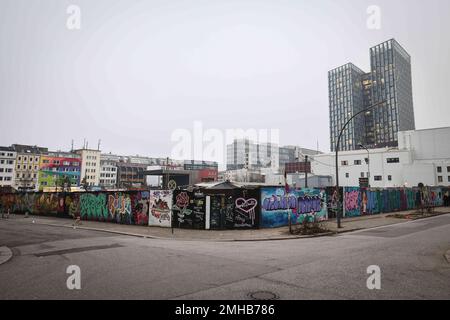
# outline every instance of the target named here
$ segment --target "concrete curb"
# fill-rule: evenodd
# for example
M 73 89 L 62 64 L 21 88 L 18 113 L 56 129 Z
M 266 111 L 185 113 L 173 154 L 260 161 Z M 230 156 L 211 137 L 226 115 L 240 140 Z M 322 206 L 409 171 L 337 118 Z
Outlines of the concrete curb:
M 11 250 L 7 247 L 6 246 L 2 246 L 1 248 L 0 246 L 0 265 L 1 265 L 7 262 L 12 258 L 13 254 Z
M 74 229 L 79 229 L 92 231 L 103 232 L 136 237 L 160 240 L 188 241 L 194 241 L 217 242 L 241 242 L 264 241 L 289 240 L 307 238 L 311 238 L 327 236 L 334 234 L 334 232 L 329 232 L 321 234 L 314 235 L 294 236 L 285 236 L 266 238 L 242 239 L 231 238 L 225 239 L 218 239 L 196 238 L 183 238 L 163 237 L 159 237 L 148 235 L 133 233 L 122 231 L 104 229 L 100 228 L 75 226 L 77 227 L 64 225 L 44 223 L 36 223 L 36 224 L 52 226 L 59 227 L 64 227 Z
M 237 238 L 219 239 L 195 238 L 184 238 L 162 237 L 158 237 L 150 235 L 140 234 L 122 231 L 104 229 L 100 228 L 79 226 L 66 225 L 50 223 L 40 222 L 33 222 L 33 224 L 43 225 L 57 227 L 61 227 L 73 229 L 77 229 L 93 231 L 111 233 L 121 235 L 160 240 L 190 241 L 220 242 L 249 242 L 260 241 L 258 242 L 267 241 L 290 240 L 323 237 L 327 236 L 336 235 L 342 233 L 355 231 L 360 229 L 354 229 L 343 231 L 336 232 L 332 231 L 319 234 L 311 235 L 287 236 L 281 236 L 265 238 L 257 238 L 241 239 Z M 18 221 L 16 220 L 9 220 L 12 221 Z

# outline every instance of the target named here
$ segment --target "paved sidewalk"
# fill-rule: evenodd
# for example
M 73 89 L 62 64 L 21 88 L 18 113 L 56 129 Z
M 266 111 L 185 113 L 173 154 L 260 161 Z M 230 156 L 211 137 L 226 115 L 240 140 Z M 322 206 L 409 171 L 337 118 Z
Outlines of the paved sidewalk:
M 0 221 L 15 221 L 27 224 L 40 224 L 71 228 L 75 228 L 100 231 L 134 236 L 161 239 L 195 240 L 212 241 L 253 241 L 280 240 L 310 237 L 312 236 L 293 235 L 289 234 L 289 228 L 285 227 L 270 229 L 244 230 L 205 230 L 175 229 L 167 228 L 124 225 L 104 222 L 86 221 L 82 221 L 80 225 L 75 225 L 75 221 L 69 219 L 35 216 L 30 215 L 27 219 L 24 215 L 17 215 L 13 214 L 7 219 L 0 219 Z M 389 217 L 392 213 L 387 214 L 382 214 L 342 219 L 342 228 L 338 229 L 335 219 L 323 223 L 324 227 L 331 232 L 322 235 L 328 235 L 400 223 L 411 220 L 406 218 Z M 450 208 L 442 207 L 435 210 L 435 214 L 445 214 L 450 213 Z M 416 212 L 416 209 L 411 211 L 397 212 L 394 214 L 405 216 Z

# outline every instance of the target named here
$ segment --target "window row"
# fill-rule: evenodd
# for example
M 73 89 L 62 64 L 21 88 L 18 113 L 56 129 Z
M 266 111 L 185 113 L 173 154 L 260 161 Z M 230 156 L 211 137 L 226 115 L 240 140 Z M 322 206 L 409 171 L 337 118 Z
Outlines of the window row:
M 17 165 L 17 170 L 21 170 L 21 169 L 25 170 L 27 169 L 27 165 Z M 28 170 L 33 170 L 33 166 L 31 165 L 29 165 L 28 168 Z M 35 171 L 38 170 L 38 166 L 34 166 L 34 169 Z
M 27 162 L 29 159 L 29 162 L 33 162 L 33 157 L 25 157 L 19 156 L 18 159 L 18 161 L 22 161 L 23 158 L 23 162 Z M 39 157 L 34 157 L 34 162 L 38 163 L 39 161 Z
M 442 183 L 443 181 L 443 176 L 438 176 L 438 183 Z M 450 176 L 446 177 L 448 178 L 447 182 L 450 182 Z
M 21 173 L 17 173 L 16 176 L 17 179 L 24 178 L 29 178 L 34 177 L 32 178 L 37 178 L 37 174 L 33 174 L 27 173 L 29 174 L 24 173 L 20 174 Z
M 51 164 L 49 163 L 56 165 L 60 165 L 61 163 L 61 161 L 60 160 L 56 160 L 50 161 L 49 159 L 45 159 L 41 162 L 44 164 Z M 78 162 L 76 162 L 62 161 L 62 165 L 66 166 L 70 166 L 70 165 L 74 166 L 78 166 L 81 164 Z
M 441 166 L 437 166 L 437 171 L 438 173 L 442 173 L 442 167 Z M 450 172 L 450 166 L 447 166 L 446 168 L 447 172 Z
M 380 175 L 375 175 L 373 180 L 376 181 L 382 181 L 383 179 L 384 178 Z M 360 177 L 363 178 L 365 177 L 368 178 L 368 174 L 366 174 L 363 172 L 361 172 Z M 388 181 L 392 181 L 392 175 L 388 175 L 387 178 Z M 348 178 L 350 178 L 350 174 L 349 173 L 345 173 L 345 177 Z

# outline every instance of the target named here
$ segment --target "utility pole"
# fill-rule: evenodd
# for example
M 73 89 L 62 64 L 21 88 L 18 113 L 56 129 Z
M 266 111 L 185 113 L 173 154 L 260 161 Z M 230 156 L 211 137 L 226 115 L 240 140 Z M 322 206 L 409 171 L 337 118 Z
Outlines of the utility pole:
M 169 176 L 168 170 L 169 164 L 169 157 L 167 157 L 166 160 L 166 170 L 167 174 L 166 172 L 165 190 L 168 190 Z
M 338 158 L 338 154 L 340 146 L 340 142 L 344 131 L 347 126 L 354 118 L 363 113 L 366 113 L 370 111 L 374 108 L 384 103 L 386 103 L 386 99 L 384 101 L 374 104 L 367 108 L 358 112 L 351 117 L 350 118 L 344 125 L 341 130 L 339 134 L 335 148 L 335 167 L 336 173 L 335 171 L 336 187 L 336 191 L 338 204 L 337 213 L 337 224 L 338 228 L 341 228 L 341 215 L 342 207 L 340 202 L 339 187 L 339 173 Z
M 305 188 L 308 188 L 308 167 L 307 169 L 308 161 L 308 155 L 305 155 L 305 166 L 304 164 L 305 168 Z

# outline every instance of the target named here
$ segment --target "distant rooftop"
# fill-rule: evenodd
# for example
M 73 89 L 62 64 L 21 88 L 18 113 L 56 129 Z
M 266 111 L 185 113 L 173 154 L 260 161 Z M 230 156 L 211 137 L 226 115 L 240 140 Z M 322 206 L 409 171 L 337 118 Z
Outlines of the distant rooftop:
M 42 154 L 44 154 L 48 152 L 48 148 L 41 147 L 28 145 L 13 144 L 11 147 L 17 152 L 22 153 Z

